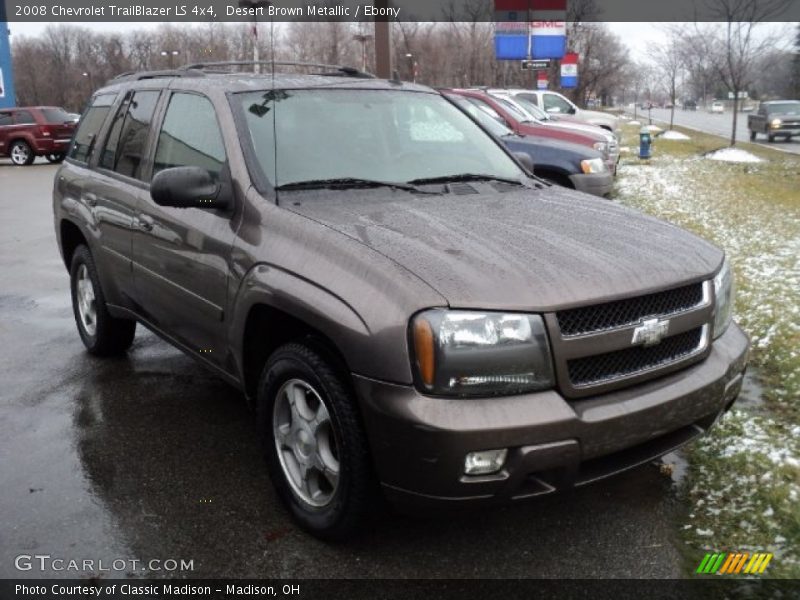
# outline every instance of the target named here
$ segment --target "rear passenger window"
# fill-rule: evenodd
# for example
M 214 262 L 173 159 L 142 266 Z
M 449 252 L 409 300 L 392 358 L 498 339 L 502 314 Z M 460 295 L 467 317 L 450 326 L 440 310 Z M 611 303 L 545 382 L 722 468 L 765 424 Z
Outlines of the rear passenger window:
M 117 172 L 128 177 L 136 177 L 142 160 L 150 126 L 160 92 L 156 91 L 132 91 L 121 106 L 113 124 L 100 160 L 100 166 Z
M 175 93 L 171 98 L 158 139 L 153 175 L 164 169 L 183 166 L 197 166 L 205 169 L 217 180 L 227 158 L 223 141 L 213 105 L 207 98 L 195 94 Z
M 80 162 L 87 162 L 89 158 L 99 132 L 114 102 L 116 94 L 100 94 L 94 98 L 81 119 L 80 124 L 74 137 L 72 146 L 69 153 L 70 158 Z
M 14 117 L 15 124 L 35 124 L 36 121 L 33 115 L 28 111 L 17 111 Z
M 13 123 L 13 118 L 11 113 L 0 113 L 0 126 L 5 126 L 12 125 Z

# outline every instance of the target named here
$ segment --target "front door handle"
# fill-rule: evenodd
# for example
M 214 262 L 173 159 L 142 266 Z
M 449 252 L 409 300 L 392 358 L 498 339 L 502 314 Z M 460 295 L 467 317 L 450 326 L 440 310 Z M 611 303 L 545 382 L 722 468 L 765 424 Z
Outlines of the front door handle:
M 135 225 L 141 229 L 145 231 L 151 231 L 154 227 L 155 222 L 153 218 L 148 215 L 144 214 L 138 214 L 135 220 Z

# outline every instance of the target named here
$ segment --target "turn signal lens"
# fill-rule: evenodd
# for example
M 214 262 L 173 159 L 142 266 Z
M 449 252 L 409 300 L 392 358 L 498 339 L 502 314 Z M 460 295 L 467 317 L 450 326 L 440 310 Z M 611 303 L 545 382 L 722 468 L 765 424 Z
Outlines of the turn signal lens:
M 431 325 L 425 318 L 419 318 L 414 321 L 413 333 L 414 331 L 414 345 L 415 353 L 419 374 L 422 381 L 427 387 L 432 387 L 434 382 L 435 363 L 434 352 L 434 337 Z

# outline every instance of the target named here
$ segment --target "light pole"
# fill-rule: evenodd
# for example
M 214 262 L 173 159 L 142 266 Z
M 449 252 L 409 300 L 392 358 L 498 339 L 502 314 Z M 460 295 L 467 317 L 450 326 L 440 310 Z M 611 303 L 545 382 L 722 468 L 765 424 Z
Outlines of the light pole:
M 273 4 L 268 0 L 238 0 L 238 4 L 239 8 L 249 9 L 253 17 L 252 38 L 253 36 L 253 73 L 260 73 L 260 67 L 259 63 L 260 59 L 258 43 L 258 18 L 259 12 L 263 13 L 265 9 Z
M 86 71 L 82 73 L 82 75 L 85 79 L 86 77 L 89 84 L 90 91 L 90 95 L 94 90 L 94 86 L 92 73 L 88 71 Z
M 169 51 L 163 49 L 160 53 L 162 57 L 168 57 L 169 63 L 169 68 L 172 69 L 174 68 L 174 57 L 179 55 L 181 53 L 177 50 L 173 50 Z
M 414 59 L 414 55 L 411 53 L 406 53 L 405 56 L 409 61 L 409 65 L 411 73 L 411 78 L 413 83 L 416 83 L 417 75 L 417 69 L 418 65 L 416 60 Z
M 373 35 L 363 34 L 357 34 L 353 36 L 354 40 L 358 42 L 362 45 L 362 71 L 367 72 L 367 42 L 373 38 Z

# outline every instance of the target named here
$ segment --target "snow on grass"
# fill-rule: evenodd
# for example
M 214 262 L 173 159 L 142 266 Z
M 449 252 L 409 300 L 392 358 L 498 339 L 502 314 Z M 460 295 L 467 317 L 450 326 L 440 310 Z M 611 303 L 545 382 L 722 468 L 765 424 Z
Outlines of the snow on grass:
M 737 163 L 758 163 L 765 162 L 761 158 L 747 151 L 736 148 L 724 148 L 708 154 L 705 157 L 712 160 Z
M 675 140 L 680 141 L 684 141 L 692 139 L 690 137 L 680 132 L 672 130 L 668 130 L 670 131 L 666 131 L 659 136 L 659 139 Z
M 755 164 L 704 161 L 701 153 L 720 141 L 700 142 L 695 138 L 682 144 L 663 144 L 647 164 L 629 158 L 620 164 L 616 186 L 617 200 L 687 228 L 722 247 L 732 260 L 736 277 L 735 319 L 752 338 L 752 362 L 760 370 L 766 402 L 756 408 L 740 401 L 711 432 L 690 447 L 687 498 L 691 513 L 683 523 L 682 532 L 694 556 L 701 551 L 773 551 L 776 557 L 770 568 L 776 576 L 800 577 L 800 192 L 800 157 L 775 158 Z

